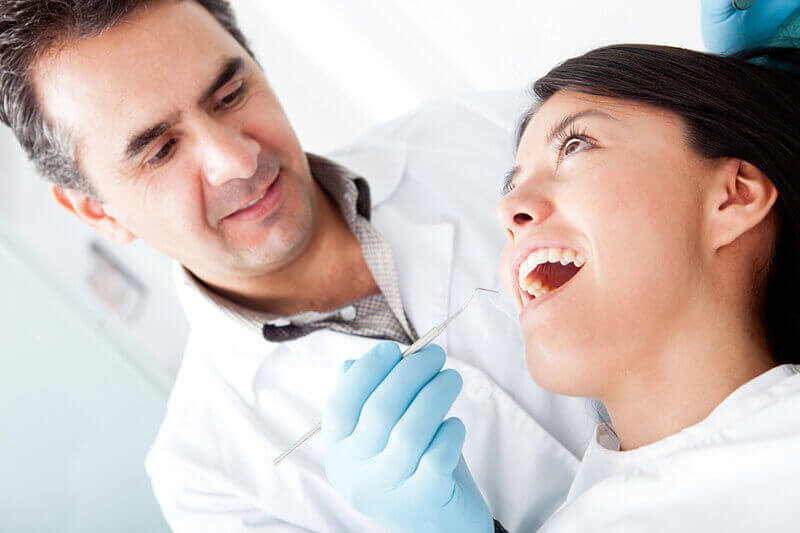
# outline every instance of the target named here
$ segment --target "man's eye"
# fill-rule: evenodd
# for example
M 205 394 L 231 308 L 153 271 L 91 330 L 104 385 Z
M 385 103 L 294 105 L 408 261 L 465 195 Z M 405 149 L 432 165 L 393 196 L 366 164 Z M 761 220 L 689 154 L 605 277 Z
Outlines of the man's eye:
M 177 139 L 172 139 L 165 144 L 158 153 L 153 156 L 147 163 L 147 167 L 152 167 L 157 165 L 164 161 L 169 156 L 172 151 L 172 147 L 177 143 Z
M 244 91 L 245 87 L 243 82 L 236 90 L 230 93 L 220 100 L 221 104 L 225 107 L 228 107 L 236 103 Z

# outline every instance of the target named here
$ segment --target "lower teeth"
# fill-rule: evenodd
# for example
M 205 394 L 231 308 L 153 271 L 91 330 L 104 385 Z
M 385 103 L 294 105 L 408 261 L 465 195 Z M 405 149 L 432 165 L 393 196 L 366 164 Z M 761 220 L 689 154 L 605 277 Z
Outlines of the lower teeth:
M 533 289 L 528 291 L 529 295 L 536 297 L 540 297 L 552 291 L 549 289 L 544 289 L 538 290 L 540 289 Z
M 555 289 L 553 289 L 547 286 L 541 286 L 541 284 L 537 284 L 537 286 L 531 286 L 526 289 L 527 293 L 535 298 L 538 297 L 543 296 L 548 293 Z

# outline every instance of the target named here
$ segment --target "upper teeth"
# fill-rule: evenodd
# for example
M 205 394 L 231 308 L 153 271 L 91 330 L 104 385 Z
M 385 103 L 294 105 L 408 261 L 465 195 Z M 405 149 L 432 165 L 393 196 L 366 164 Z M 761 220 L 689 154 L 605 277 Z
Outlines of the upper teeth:
M 519 274 L 519 283 L 522 288 L 527 289 L 525 282 L 528 275 L 538 266 L 545 263 L 560 263 L 564 265 L 571 263 L 580 268 L 586 261 L 585 257 L 577 251 L 566 248 L 540 248 L 533 251 L 523 262 L 520 267 Z
M 263 198 L 267 191 L 265 189 L 264 193 L 257 198 L 251 202 L 242 207 L 239 211 L 241 211 L 250 207 L 259 201 Z

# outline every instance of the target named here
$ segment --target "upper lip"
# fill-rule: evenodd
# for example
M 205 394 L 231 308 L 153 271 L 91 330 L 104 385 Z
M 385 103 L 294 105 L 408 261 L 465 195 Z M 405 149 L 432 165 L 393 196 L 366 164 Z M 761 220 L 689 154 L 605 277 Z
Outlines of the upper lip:
M 522 264 L 527 257 L 534 251 L 540 248 L 568 248 L 580 253 L 585 257 L 588 257 L 582 248 L 574 244 L 563 241 L 534 239 L 529 239 L 518 245 L 513 257 L 515 257 L 511 265 L 511 271 L 515 285 L 521 289 L 519 282 L 519 272 Z

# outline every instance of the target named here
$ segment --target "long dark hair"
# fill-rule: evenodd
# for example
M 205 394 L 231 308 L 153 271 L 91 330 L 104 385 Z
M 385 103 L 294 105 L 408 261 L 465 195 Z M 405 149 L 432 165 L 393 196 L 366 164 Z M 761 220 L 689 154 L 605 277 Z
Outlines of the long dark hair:
M 800 284 L 797 279 L 800 272 L 800 74 L 793 68 L 800 64 L 800 51 L 792 49 L 762 49 L 745 52 L 734 57 L 725 57 L 672 47 L 645 45 L 615 45 L 597 49 L 558 65 L 532 86 L 537 103 L 520 125 L 520 135 L 536 108 L 560 90 L 570 90 L 598 96 L 631 100 L 651 105 L 678 114 L 685 123 L 687 144 L 702 156 L 711 159 L 731 157 L 748 161 L 767 175 L 778 191 L 776 206 L 777 233 L 774 250 L 760 291 L 758 312 L 763 322 L 770 350 L 778 363 L 800 362 L 797 352 L 800 339 Z

